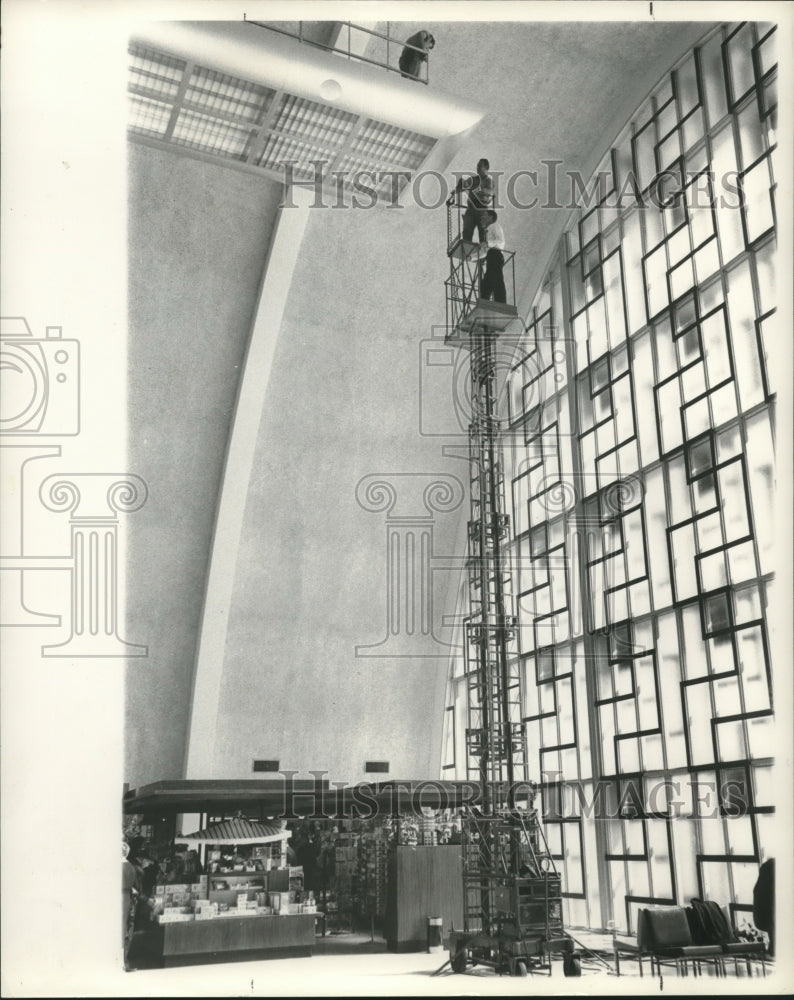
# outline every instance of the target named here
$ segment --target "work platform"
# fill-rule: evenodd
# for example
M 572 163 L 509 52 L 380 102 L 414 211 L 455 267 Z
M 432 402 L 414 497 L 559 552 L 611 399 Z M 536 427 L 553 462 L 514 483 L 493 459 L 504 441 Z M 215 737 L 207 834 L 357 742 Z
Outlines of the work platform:
M 448 257 L 457 260 L 468 260 L 478 257 L 479 243 L 475 242 L 464 241 L 461 235 L 453 240 L 448 249 Z
M 501 276 L 504 282 L 504 302 L 493 301 L 481 297 L 485 272 L 487 268 L 484 244 L 463 238 L 463 224 L 466 205 L 463 192 L 456 192 L 447 202 L 447 256 L 449 260 L 449 277 L 445 280 L 446 303 L 446 343 L 451 346 L 460 346 L 474 351 L 484 335 L 488 338 L 503 332 L 519 318 L 515 304 L 515 286 L 514 251 L 502 250 Z
M 501 333 L 519 319 L 516 306 L 483 299 L 476 299 L 472 307 L 458 317 L 456 324 L 448 330 L 445 340 L 446 344 L 472 349 L 476 344 L 476 339 L 483 331 L 489 334 Z

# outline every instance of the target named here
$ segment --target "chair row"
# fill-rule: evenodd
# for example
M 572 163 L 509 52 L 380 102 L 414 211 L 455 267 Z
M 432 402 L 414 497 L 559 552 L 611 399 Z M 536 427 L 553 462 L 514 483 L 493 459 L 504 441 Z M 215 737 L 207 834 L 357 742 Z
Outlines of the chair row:
M 631 958 L 638 961 L 640 975 L 643 976 L 643 959 L 650 960 L 651 975 L 662 975 L 662 967 L 675 968 L 678 975 L 688 975 L 691 968 L 694 975 L 701 974 L 703 965 L 713 967 L 716 976 L 726 976 L 726 963 L 733 961 L 735 974 L 739 972 L 739 962 L 745 962 L 748 974 L 752 976 L 752 961 L 759 960 L 766 976 L 766 950 L 763 942 L 749 942 L 736 939 L 718 944 L 700 944 L 693 940 L 686 908 L 681 906 L 639 909 L 636 942 L 623 942 L 613 938 L 613 949 L 616 971 L 620 976 L 620 958 Z

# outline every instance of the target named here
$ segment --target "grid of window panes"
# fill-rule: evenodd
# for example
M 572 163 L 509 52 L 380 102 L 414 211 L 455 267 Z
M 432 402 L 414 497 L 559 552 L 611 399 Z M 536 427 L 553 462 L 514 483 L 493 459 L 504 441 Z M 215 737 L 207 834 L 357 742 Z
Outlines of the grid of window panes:
M 610 919 L 633 932 L 639 906 L 708 897 L 730 907 L 737 929 L 751 915 L 753 886 L 775 816 L 771 783 L 773 753 L 770 642 L 766 608 L 773 580 L 774 401 L 773 364 L 775 310 L 776 30 L 773 24 L 720 25 L 680 62 L 641 105 L 586 187 L 533 307 L 507 388 L 506 474 L 512 486 L 512 545 L 531 777 L 542 778 L 546 831 L 562 873 L 568 924 L 602 926 Z

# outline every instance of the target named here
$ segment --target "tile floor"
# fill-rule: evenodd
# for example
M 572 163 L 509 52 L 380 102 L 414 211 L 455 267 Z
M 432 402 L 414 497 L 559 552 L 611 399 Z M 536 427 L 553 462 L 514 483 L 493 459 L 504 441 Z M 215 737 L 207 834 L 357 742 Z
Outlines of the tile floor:
M 142 969 L 121 975 L 117 990 L 107 996 L 281 996 L 504 996 L 659 995 L 660 991 L 676 995 L 712 995 L 723 992 L 779 995 L 790 993 L 790 984 L 781 984 L 780 977 L 771 966 L 765 979 L 759 973 L 749 978 L 743 966 L 738 977 L 731 971 L 725 980 L 704 969 L 702 976 L 677 976 L 673 970 L 665 971 L 662 981 L 650 976 L 647 961 L 641 978 L 636 961 L 621 961 L 621 977 L 615 975 L 610 936 L 586 931 L 571 931 L 584 957 L 581 978 L 565 978 L 561 960 L 554 959 L 551 976 L 540 972 L 523 979 L 500 976 L 489 968 L 472 967 L 463 975 L 453 974 L 446 963 L 446 952 L 397 954 L 389 952 L 381 938 L 372 941 L 369 934 L 330 934 L 325 938 L 318 937 L 312 958 L 233 963 L 169 969 Z

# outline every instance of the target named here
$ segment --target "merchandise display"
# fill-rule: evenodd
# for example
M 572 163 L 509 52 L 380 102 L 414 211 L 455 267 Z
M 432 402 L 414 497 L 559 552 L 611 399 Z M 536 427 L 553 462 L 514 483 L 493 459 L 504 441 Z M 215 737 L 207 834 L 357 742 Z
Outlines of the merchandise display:
M 358 860 L 359 836 L 358 832 L 348 832 L 340 831 L 336 841 L 334 883 L 338 926 L 353 929 L 358 908 L 360 882 Z
M 303 890 L 303 868 L 291 867 L 257 875 L 250 873 L 199 876 L 199 881 L 193 884 L 156 885 L 152 917 L 160 923 L 183 922 L 194 920 L 208 920 L 233 916 L 287 916 L 306 913 L 316 914 L 317 908 L 313 890 Z M 283 889 L 285 882 L 290 888 Z
M 381 917 L 385 914 L 386 902 L 388 843 L 385 834 L 378 829 L 369 834 L 363 835 L 360 842 L 360 874 L 362 889 L 362 912 L 366 915 Z
M 369 928 L 373 933 L 375 926 L 382 927 L 387 913 L 390 888 L 389 879 L 389 860 L 396 849 L 403 847 L 443 848 L 461 843 L 461 821 L 457 810 L 424 810 L 419 814 L 408 813 L 376 819 L 345 819 L 328 824 L 327 836 L 332 837 L 331 870 L 325 874 L 322 888 L 317 887 L 317 893 L 322 908 L 338 931 Z
M 175 832 L 178 816 L 133 824 L 134 856 L 142 884 L 135 929 L 137 960 L 163 966 L 215 960 L 311 955 L 317 935 L 370 932 L 372 941 L 381 934 L 390 950 L 414 950 L 426 947 L 428 917 L 458 919 L 460 879 L 452 875 L 460 863 L 460 820 L 456 809 L 434 810 L 387 809 L 372 818 L 341 816 L 334 818 L 248 819 L 239 811 L 233 819 L 213 819 L 213 814 L 197 813 L 203 828 L 185 835 Z M 406 855 L 415 855 L 422 864 L 414 873 Z

